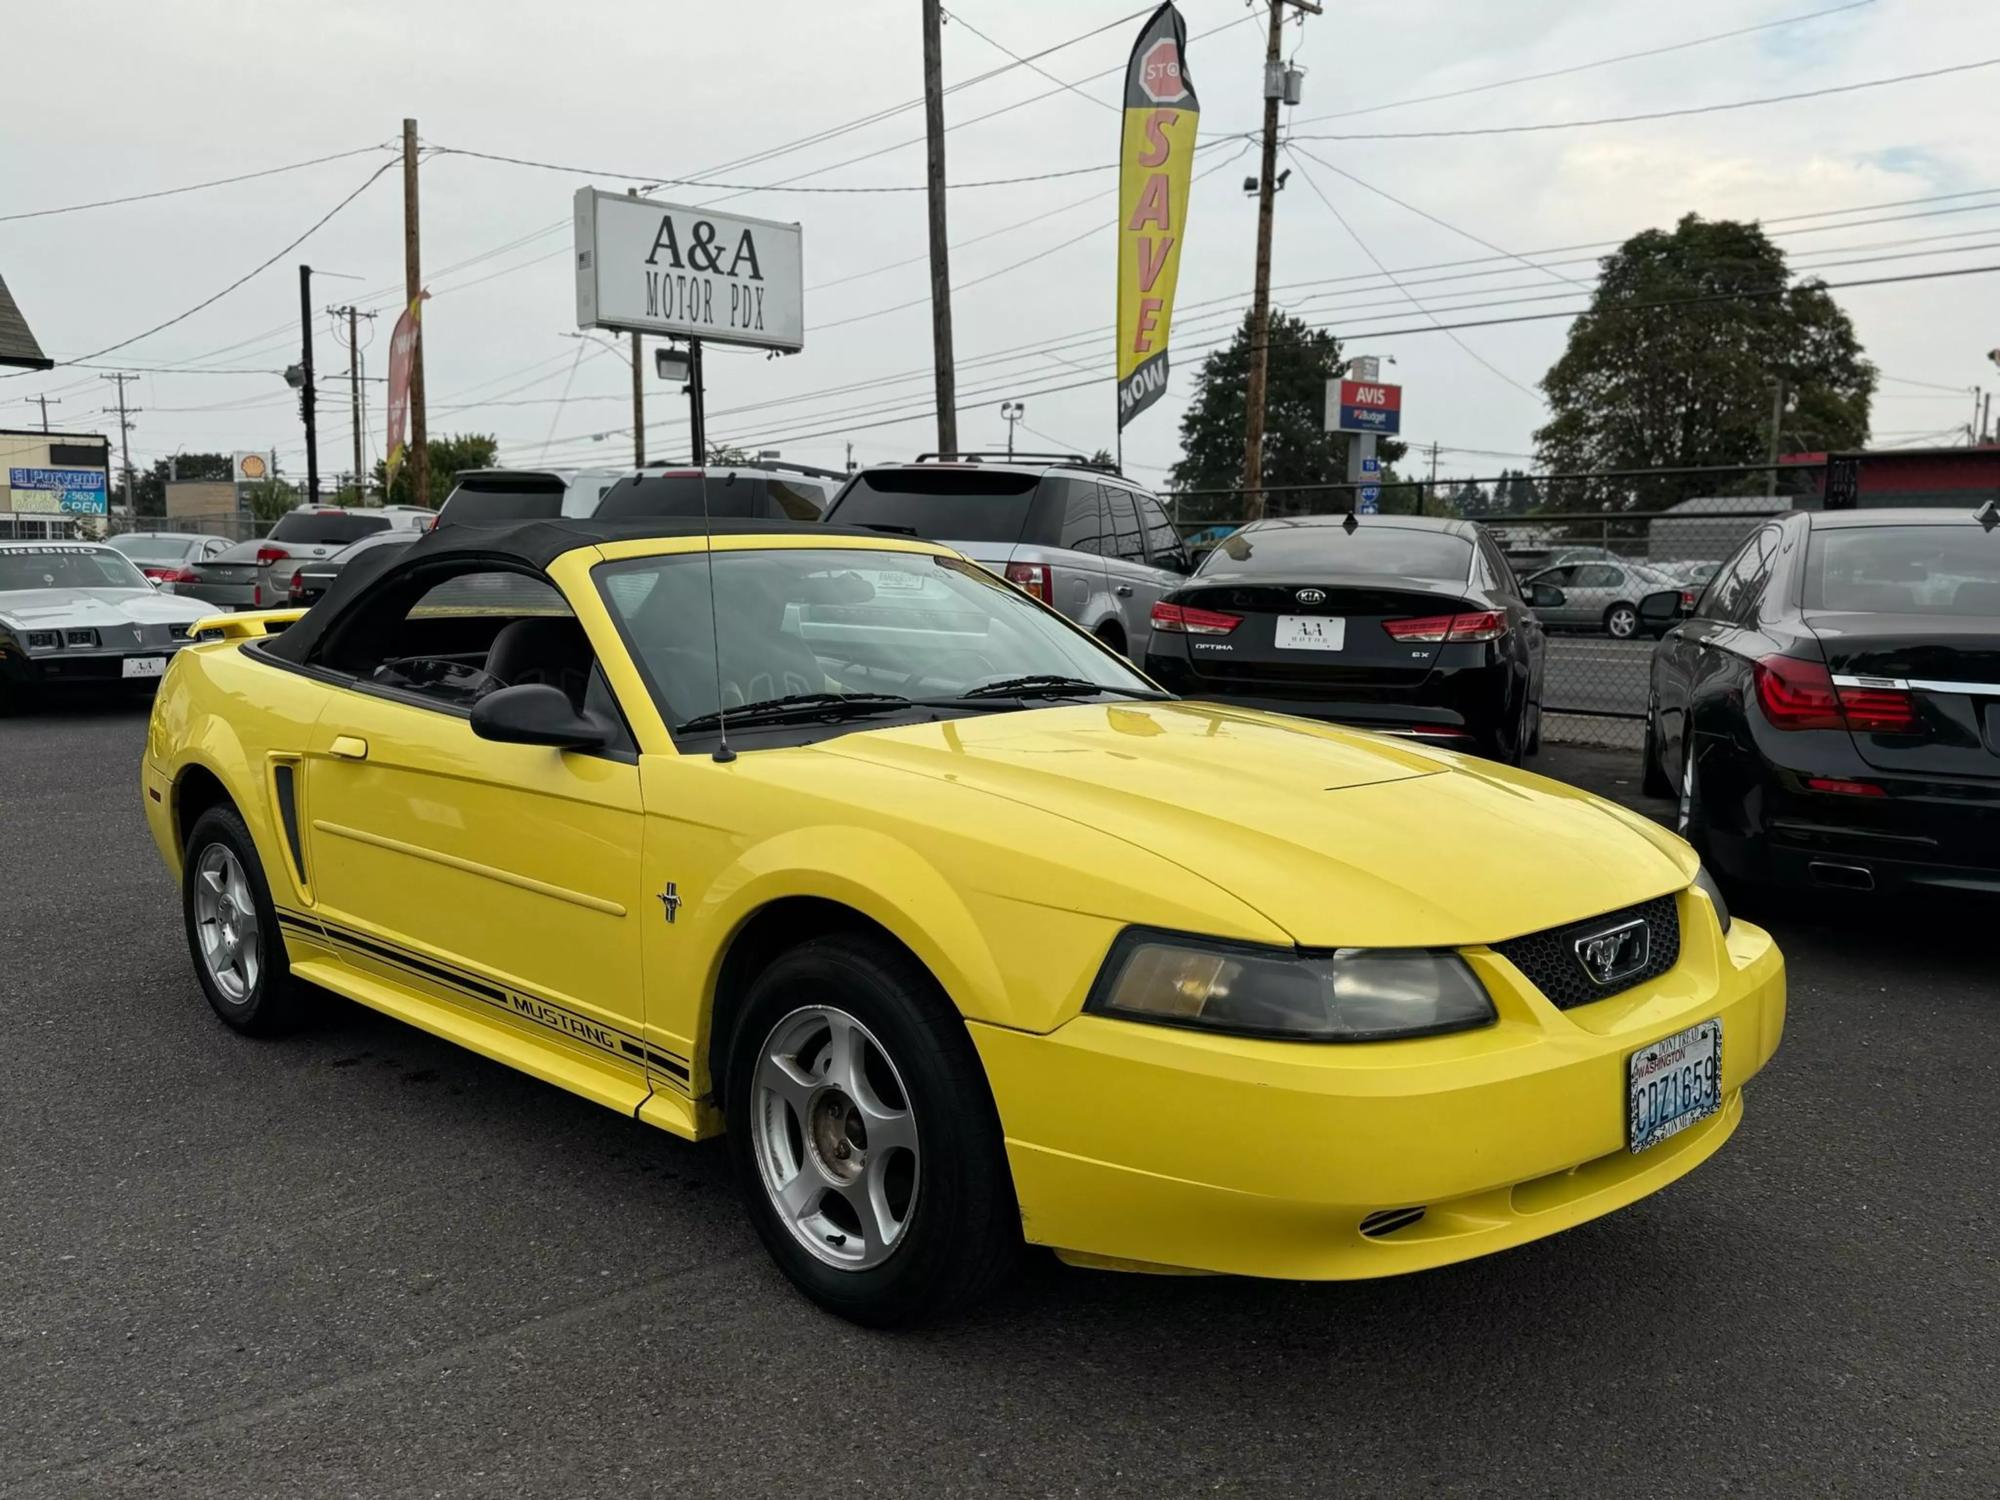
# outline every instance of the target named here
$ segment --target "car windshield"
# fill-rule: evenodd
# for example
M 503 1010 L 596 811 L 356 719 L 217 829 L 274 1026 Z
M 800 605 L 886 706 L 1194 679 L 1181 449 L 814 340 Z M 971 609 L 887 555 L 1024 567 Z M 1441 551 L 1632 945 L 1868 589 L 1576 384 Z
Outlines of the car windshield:
M 1039 477 L 1035 474 L 985 469 L 970 465 L 955 467 L 932 466 L 862 472 L 837 501 L 825 519 L 835 524 L 865 527 L 937 540 L 974 543 L 1018 542 L 1026 528 Z
M 191 537 L 134 535 L 125 535 L 110 539 L 106 544 L 130 559 L 141 562 L 183 561 L 188 556 L 195 540 Z
M 387 516 L 331 512 L 304 512 L 294 511 L 280 518 L 268 535 L 268 541 L 316 545 L 349 543 L 371 533 L 389 529 L 391 522 Z
M 1442 532 L 1368 523 L 1358 524 L 1352 532 L 1339 524 L 1278 522 L 1247 527 L 1222 540 L 1198 571 L 1203 578 L 1344 574 L 1377 574 L 1461 582 L 1469 577 L 1473 548 L 1467 539 Z
M 714 552 L 712 595 L 708 554 L 696 552 L 602 564 L 594 571 L 598 586 L 669 727 L 707 720 L 721 704 L 726 709 L 812 695 L 860 695 L 924 701 L 932 707 L 1002 683 L 1008 690 L 967 700 L 964 711 L 989 712 L 1067 692 L 1053 679 L 1080 684 L 1075 695 L 1156 696 L 1156 691 L 1126 663 L 988 572 L 958 558 L 869 548 L 764 548 Z
M 2000 538 L 1976 527 L 1943 525 L 1891 526 L 1814 529 L 1808 547 L 1803 604 L 1808 610 L 1953 616 L 2000 616 Z
M 148 589 L 152 586 L 129 560 L 110 548 L 53 544 L 48 546 L 0 549 L 0 592 L 39 589 Z

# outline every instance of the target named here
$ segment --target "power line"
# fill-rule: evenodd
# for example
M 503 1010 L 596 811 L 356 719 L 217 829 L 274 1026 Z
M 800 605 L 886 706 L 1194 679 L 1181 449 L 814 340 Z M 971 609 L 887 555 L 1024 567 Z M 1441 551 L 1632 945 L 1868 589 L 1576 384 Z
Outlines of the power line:
M 42 218 L 169 197 L 287 173 L 322 164 L 388 149 L 383 143 L 370 145 L 275 167 L 177 187 L 51 208 L 0 215 L 0 223 Z
M 1535 391 L 1492 363 L 1472 348 L 1454 332 L 1444 330 L 1440 320 L 1397 280 L 1320 187 L 1300 160 L 1299 171 L 1301 176 L 1349 236 L 1383 275 L 1387 276 L 1406 300 L 1442 331 L 1447 331 L 1453 342 L 1473 360 L 1509 385 L 1541 404 L 1541 398 Z M 1287 148 L 1287 155 L 1297 159 L 1302 155 Z
M 978 29 L 961 15 L 947 9 L 943 11 L 945 19 L 958 24 L 977 38 L 1014 61 L 1056 84 L 1062 89 L 1076 94 L 1087 101 L 1121 116 L 1123 112 L 1120 106 L 1086 93 L 1077 85 L 1060 79 L 1028 58 L 1023 57 Z M 1148 13 L 1141 11 L 1140 17 Z
M 1856 92 L 1983 69 L 2000 64 L 2000 57 L 1927 70 L 1772 96 L 1618 116 L 1500 126 L 1375 133 L 1318 133 L 1292 136 L 1293 140 L 1353 141 L 1439 139 L 1549 132 L 1609 125 L 1637 123 L 1745 109 Z
M 928 405 L 878 423 L 862 420 L 902 409 L 902 404 L 921 398 L 916 394 L 884 397 L 888 406 L 862 406 L 804 416 L 800 420 L 815 422 L 848 421 L 857 431 L 869 426 L 893 425 L 931 414 Z M 1572 309 L 1495 319 L 1449 323 L 1436 322 L 1431 326 L 1369 331 L 1366 336 L 1372 338 L 1579 316 L 1589 309 Z M 1746 300 L 1782 294 L 1792 283 L 1782 286 L 1623 305 L 1626 310 L 1666 309 L 1708 303 Z M 1021 377 L 1013 374 L 989 386 L 966 391 L 967 399 L 998 394 L 1024 397 L 1058 392 L 1102 383 L 1112 377 L 1102 376 L 1036 389 L 1021 389 Z M 717 417 L 742 414 L 819 399 L 846 391 L 907 381 L 911 376 L 883 378 L 849 387 L 813 392 L 713 413 Z M 1946 272 L 1917 273 L 1836 283 L 1821 283 L 1828 289 L 1923 280 L 2000 268 L 1991 266 Z M 1356 335 L 1360 324 L 1390 320 L 1387 314 L 1356 318 L 1351 315 L 1307 327 Z M 1546 296 L 1501 299 L 1448 311 L 1470 311 L 1559 298 L 1570 294 L 1555 291 Z M 1235 336 L 1233 332 L 1221 337 L 1184 343 L 1178 347 L 1190 353 L 1219 347 Z M 767 444 L 828 435 L 838 429 L 806 434 L 784 433 L 758 437 L 754 441 Z M 654 429 L 672 425 L 681 419 L 671 418 L 648 425 Z M 991 356 L 967 363 L 995 363 L 997 357 Z M 611 429 L 606 436 L 618 436 L 628 429 Z
M 1421 104 L 1446 101 L 1532 82 L 1544 81 L 1622 63 L 1656 57 L 1769 30 L 1800 24 L 1873 4 L 1875 0 L 1852 0 L 1829 8 L 1669 44 L 1536 73 L 1425 96 L 1417 96 L 1293 121 L 1294 126 L 1365 115 Z
M 794 187 L 783 184 L 732 184 L 686 178 L 664 178 L 646 173 L 634 173 L 544 161 L 455 147 L 441 146 L 434 148 L 438 154 L 456 155 L 569 175 L 652 183 L 654 187 L 679 186 L 700 186 L 730 189 L 745 193 L 784 190 L 803 193 L 842 195 L 927 192 L 927 184 L 880 184 L 860 186 L 817 185 Z M 1121 163 L 1114 161 L 1083 167 L 1061 169 L 1009 177 L 951 182 L 948 186 L 952 191 L 1011 186 L 1077 176 L 1116 169 Z M 1240 137 L 1228 134 L 1203 144 L 1210 148 Z
M 59 365 L 77 365 L 138 342 L 185 320 L 232 293 L 296 248 L 334 217 L 399 161 L 392 157 L 380 165 L 357 187 L 344 197 L 303 232 L 259 264 L 218 291 L 187 309 L 139 333 L 93 351 L 78 360 L 57 361 Z M 25 371 L 0 378 L 16 378 Z

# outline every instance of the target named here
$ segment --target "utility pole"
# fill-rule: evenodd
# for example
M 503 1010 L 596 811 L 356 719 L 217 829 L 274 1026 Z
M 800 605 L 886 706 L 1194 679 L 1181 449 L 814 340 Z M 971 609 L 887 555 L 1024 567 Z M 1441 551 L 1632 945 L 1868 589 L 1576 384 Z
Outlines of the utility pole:
M 1282 76 L 1282 31 L 1288 2 L 1303 12 L 1320 13 L 1320 6 L 1310 0 L 1270 0 L 1264 84 L 1264 113 L 1260 171 L 1258 225 L 1246 395 L 1244 485 L 1248 494 L 1247 515 L 1254 520 L 1265 514 L 1265 498 L 1262 490 L 1269 336 L 1269 301 L 1279 107 L 1285 91 Z
M 366 481 L 363 470 L 364 452 L 363 436 L 365 415 L 361 392 L 361 351 L 358 342 L 358 319 L 362 317 L 372 319 L 377 315 L 349 306 L 328 308 L 329 314 L 336 317 L 345 315 L 347 322 L 347 344 L 350 357 L 349 379 L 352 422 L 352 446 L 353 484 L 357 492 L 365 494 Z
M 403 168 L 406 307 L 415 305 L 422 291 L 419 221 L 417 122 L 413 117 L 403 120 Z M 419 505 L 428 503 L 428 462 L 424 370 L 424 340 L 420 315 L 411 352 L 408 390 L 413 491 Z
M 24 398 L 25 402 L 32 402 L 38 404 L 41 410 L 41 432 L 46 433 L 50 432 L 47 407 L 52 404 L 62 404 L 60 398 L 52 398 L 45 395 Z
M 132 425 L 130 417 L 142 409 L 128 407 L 125 400 L 125 385 L 139 377 L 122 372 L 99 376 L 102 380 L 112 381 L 117 387 L 117 407 L 104 409 L 107 413 L 115 411 L 118 418 L 121 436 L 121 460 L 123 472 L 125 509 L 129 512 L 134 509 L 133 476 L 129 452 L 129 435 Z
M 645 414 L 641 335 L 634 331 L 630 336 L 631 390 L 632 399 L 634 463 L 635 467 L 643 467 L 646 461 L 645 450 Z M 640 196 L 637 187 L 627 188 L 627 196 L 635 199 Z M 698 452 L 694 463 L 700 467 L 702 460 Z
M 316 395 L 313 354 L 311 295 L 311 267 L 302 263 L 299 268 L 302 341 L 300 404 L 305 436 L 307 472 L 307 503 L 317 504 L 319 499 L 318 464 L 316 445 Z
M 1767 498 L 1776 498 L 1778 485 L 1778 464 L 1781 448 L 1782 423 L 1786 393 L 1786 383 L 1780 378 L 1774 382 L 1773 401 L 1770 423 L 1767 460 L 1768 466 L 1765 475 L 1765 494 Z
M 1437 469 L 1439 458 L 1439 443 L 1435 440 L 1430 444 L 1429 479 L 1424 502 L 1419 509 L 1421 514 L 1429 514 L 1431 505 L 1436 502 Z
M 925 105 L 928 147 L 927 161 L 930 265 L 935 374 L 935 392 L 938 450 L 949 457 L 959 450 L 956 422 L 955 375 L 951 313 L 946 208 L 944 129 L 941 71 L 941 0 L 923 0 Z
M 1984 421 L 1982 413 L 1982 402 L 1983 394 L 1982 389 L 1976 386 L 1971 389 L 1973 400 L 1972 419 L 1967 428 L 1968 436 L 1968 446 L 1975 446 L 1982 440 L 1984 432 Z

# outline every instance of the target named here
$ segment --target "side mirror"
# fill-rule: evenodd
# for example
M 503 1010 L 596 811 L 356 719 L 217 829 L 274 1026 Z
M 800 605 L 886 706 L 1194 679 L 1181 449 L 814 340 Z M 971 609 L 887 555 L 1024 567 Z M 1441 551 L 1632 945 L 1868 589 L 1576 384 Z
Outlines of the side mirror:
M 545 684 L 527 683 L 498 689 L 477 701 L 469 717 L 474 734 L 498 742 L 549 746 L 562 749 L 599 748 L 609 739 L 605 729 L 577 712 L 566 695 L 556 687 Z
M 1566 595 L 1563 590 L 1553 585 L 1537 583 L 1527 586 L 1527 601 L 1532 607 L 1539 608 L 1560 607 L 1566 603 Z
M 1684 589 L 1668 589 L 1647 594 L 1640 600 L 1639 613 L 1642 624 L 1651 629 L 1664 631 L 1693 613 L 1694 592 Z

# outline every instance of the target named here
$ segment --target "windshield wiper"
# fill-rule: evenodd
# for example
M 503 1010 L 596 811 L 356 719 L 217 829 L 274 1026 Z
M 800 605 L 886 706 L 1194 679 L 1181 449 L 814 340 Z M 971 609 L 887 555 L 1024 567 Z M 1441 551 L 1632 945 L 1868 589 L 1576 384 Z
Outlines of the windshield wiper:
M 1149 689 L 1127 688 L 1099 683 L 1080 678 L 1051 674 L 1032 674 L 984 684 L 960 694 L 961 700 L 997 697 L 1078 696 L 1108 694 L 1141 699 L 1160 699 L 1167 695 Z
M 675 732 L 699 732 L 721 728 L 726 718 L 727 724 L 768 724 L 792 721 L 834 720 L 896 710 L 915 706 L 909 698 L 891 694 L 818 692 L 783 696 L 727 709 L 724 713 L 711 713 L 695 716 L 675 726 Z

